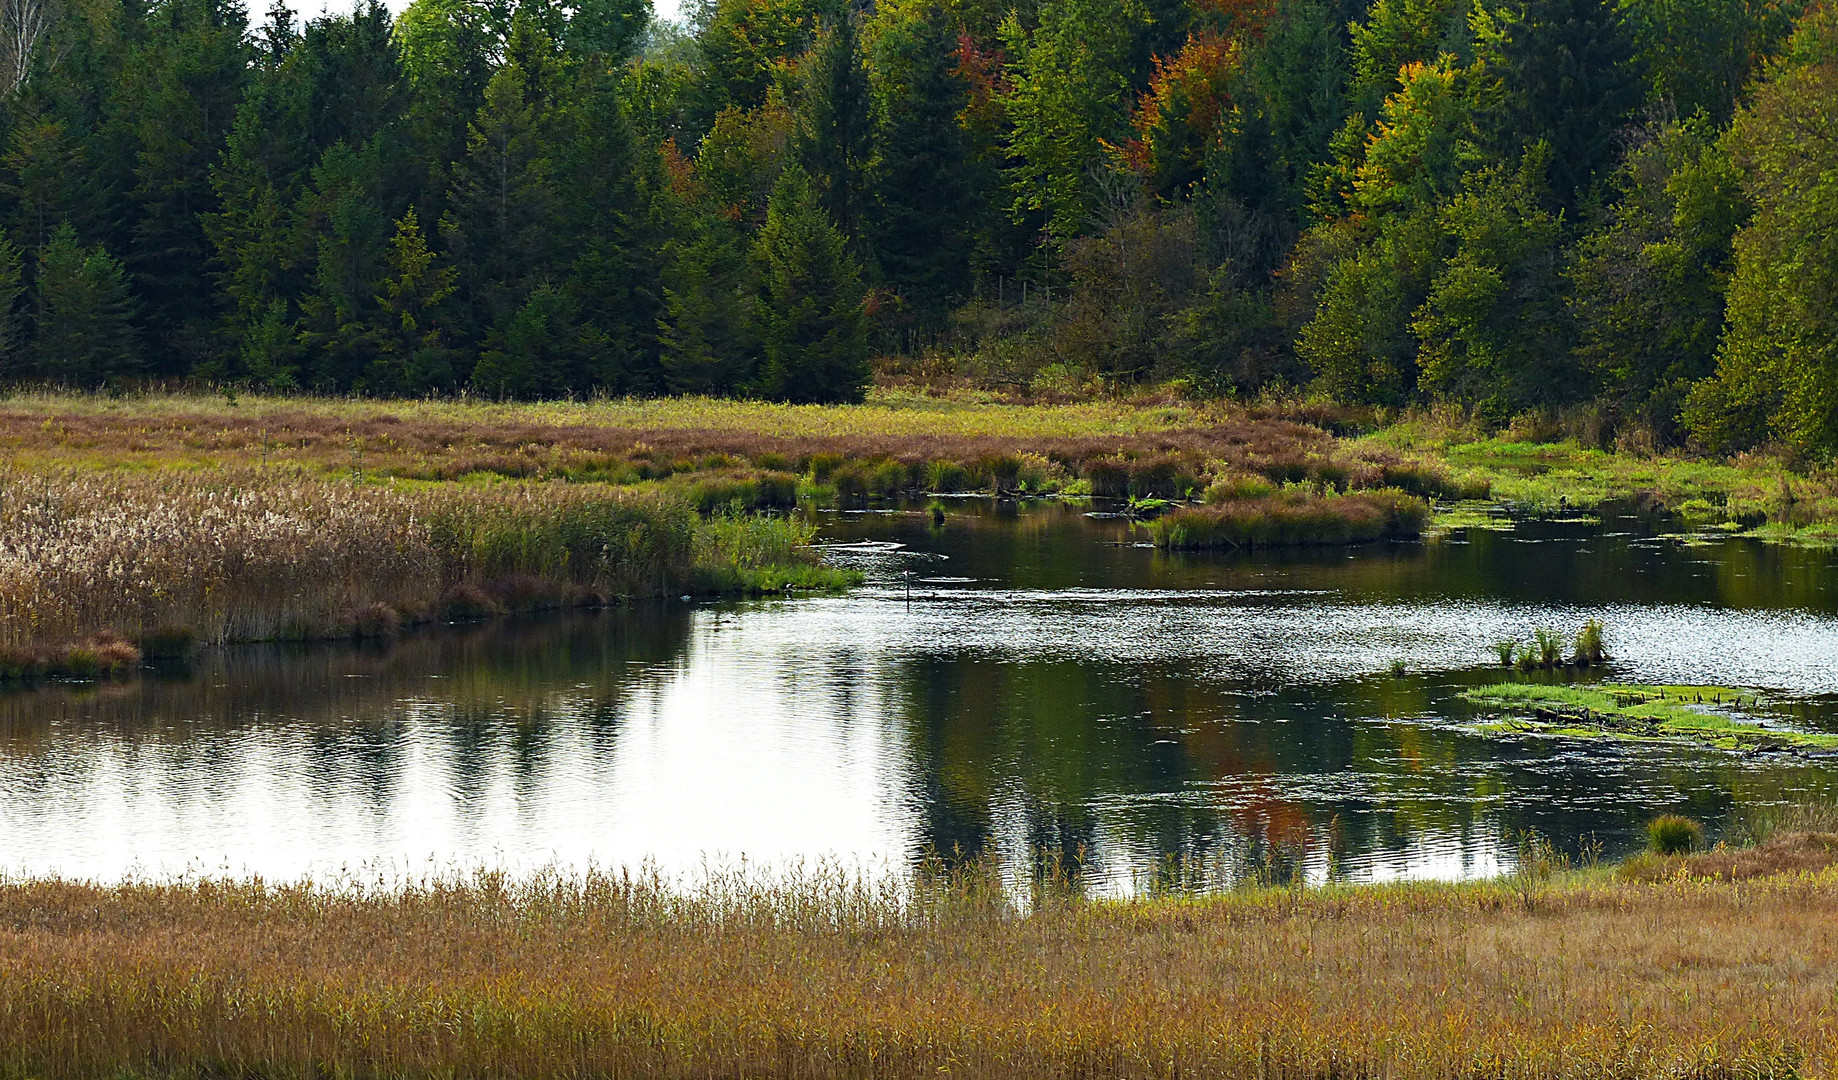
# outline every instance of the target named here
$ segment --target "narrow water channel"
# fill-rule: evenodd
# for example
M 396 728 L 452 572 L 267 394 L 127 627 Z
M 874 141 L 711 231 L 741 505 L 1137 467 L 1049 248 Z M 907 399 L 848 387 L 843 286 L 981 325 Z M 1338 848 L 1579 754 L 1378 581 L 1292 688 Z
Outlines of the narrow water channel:
M 864 569 L 869 583 L 845 596 L 733 603 L 671 602 L 421 632 L 385 645 L 260 646 L 210 652 L 191 666 L 101 688 L 46 687 L 0 695 L 0 869 L 105 879 L 219 872 L 286 877 L 652 864 L 691 878 L 709 866 L 777 867 L 828 860 L 874 872 L 901 872 L 929 853 L 995 855 L 1013 863 L 1056 852 L 1116 889 L 1141 888 L 1173 863 L 1224 881 L 1256 866 L 1359 879 L 1489 876 L 1511 862 L 1514 837 L 1534 829 L 1570 850 L 1626 851 L 1652 813 L 1680 809 L 1725 830 L 1759 806 L 1835 794 L 1838 760 L 1668 744 L 1486 737 L 1455 694 L 1496 678 L 1489 643 L 1599 617 L 1608 627 L 1613 679 L 1752 686 L 1795 701 L 1805 724 L 1838 731 L 1838 560 L 1832 554 L 1673 533 L 1633 513 L 1345 550 L 1172 556 L 1139 545 L 1128 524 L 1056 503 L 1028 507 L 963 500 L 937 529 L 923 513 L 823 513 L 829 557 Z

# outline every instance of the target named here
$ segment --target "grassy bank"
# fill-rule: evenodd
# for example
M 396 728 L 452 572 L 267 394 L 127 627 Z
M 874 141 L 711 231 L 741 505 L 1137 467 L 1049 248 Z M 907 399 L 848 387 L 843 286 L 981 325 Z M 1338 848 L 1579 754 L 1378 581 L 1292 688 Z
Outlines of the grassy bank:
M 1026 912 L 970 879 L 910 890 L 823 874 L 772 886 L 731 879 L 687 891 L 626 874 L 505 881 L 489 875 L 404 886 L 282 887 L 211 881 L 106 888 L 47 881 L 0 882 L 0 1059 L 11 1074 L 36 1077 L 359 1076 L 536 1078 L 557 1076 L 974 1077 L 1778 1077 L 1826 1075 L 1838 1060 L 1838 873 L 1827 867 L 1733 883 L 1673 873 L 1652 883 L 1601 873 L 1458 885 L 1250 889 L 1205 897 L 1086 903 L 1051 895 Z
M 1493 498 L 1522 513 L 1549 516 L 1616 502 L 1640 504 L 1676 513 L 1689 528 L 1711 527 L 1768 540 L 1824 547 L 1838 545 L 1838 474 L 1827 464 L 1788 462 L 1762 453 L 1721 460 L 1633 447 L 1618 451 L 1587 447 L 1556 429 L 1529 428 L 1496 433 L 1481 431 L 1453 417 L 1413 416 L 1355 442 L 1405 455 L 1424 455 L 1486 487 Z
M 599 605 L 625 598 L 681 592 L 745 592 L 837 586 L 846 575 L 817 566 L 808 523 L 787 518 L 699 516 L 688 502 L 667 492 L 554 481 L 457 484 L 364 479 L 283 465 L 142 469 L 50 467 L 0 469 L 0 679 L 49 674 L 88 676 L 132 666 L 146 655 L 226 642 L 386 635 L 409 623 L 486 617 L 511 611 Z

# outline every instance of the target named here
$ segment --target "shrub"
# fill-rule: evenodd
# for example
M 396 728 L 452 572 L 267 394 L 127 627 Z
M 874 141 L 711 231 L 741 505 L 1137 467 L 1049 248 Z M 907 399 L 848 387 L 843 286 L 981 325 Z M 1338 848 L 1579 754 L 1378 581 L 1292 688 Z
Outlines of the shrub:
M 1683 854 L 1701 847 L 1705 831 L 1701 823 L 1689 818 L 1673 814 L 1666 814 L 1653 819 L 1647 827 L 1648 842 L 1650 850 L 1663 855 Z

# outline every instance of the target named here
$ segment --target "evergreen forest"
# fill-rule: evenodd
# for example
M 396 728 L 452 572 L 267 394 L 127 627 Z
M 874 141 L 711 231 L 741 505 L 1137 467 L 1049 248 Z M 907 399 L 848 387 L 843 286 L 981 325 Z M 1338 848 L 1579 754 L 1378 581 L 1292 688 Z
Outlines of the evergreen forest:
M 530 398 L 699 393 L 818 403 L 861 400 L 875 371 L 941 372 L 1042 395 L 1172 383 L 1205 396 L 1298 393 L 1385 409 L 1448 403 L 1497 424 L 1527 412 L 1589 414 L 1626 437 L 1724 452 L 1769 443 L 1820 456 L 1838 449 L 1838 6 L 1795 0 L 888 0 L 703 0 L 678 22 L 654 18 L 646 0 L 416 0 L 398 17 L 376 4 L 304 21 L 280 1 L 261 14 L 220 0 L 0 0 L 0 380 L 91 388 L 180 379 L 273 391 Z

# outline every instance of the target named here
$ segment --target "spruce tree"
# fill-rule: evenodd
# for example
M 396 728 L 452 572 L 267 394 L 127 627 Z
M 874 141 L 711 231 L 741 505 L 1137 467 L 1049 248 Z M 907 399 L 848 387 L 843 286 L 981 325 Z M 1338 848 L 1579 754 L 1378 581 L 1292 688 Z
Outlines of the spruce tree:
M 31 358 L 24 348 L 20 332 L 18 307 L 25 290 L 21 252 L 17 245 L 0 235 L 0 381 L 13 381 L 30 374 Z
M 1497 152 L 1518 156 L 1541 142 L 1550 148 L 1548 182 L 1559 207 L 1574 208 L 1613 164 L 1617 135 L 1639 107 L 1644 95 L 1634 40 L 1620 9 L 1608 0 L 1526 0 L 1523 6 L 1505 8 L 1477 18 L 1484 71 L 1498 82 L 1488 118 Z
M 764 356 L 763 391 L 768 397 L 795 402 L 858 402 L 864 399 L 870 379 L 864 288 L 858 266 L 847 251 L 843 236 L 827 216 L 803 171 L 793 166 L 782 174 L 769 203 L 767 219 L 755 243 L 755 257 L 760 266 L 761 288 L 757 309 Z
M 884 30 L 875 43 L 875 153 L 869 173 L 872 196 L 868 209 L 873 256 L 885 281 L 903 298 L 920 327 L 937 328 L 964 294 L 970 282 L 970 257 L 974 244 L 972 231 L 979 209 L 970 136 L 958 120 L 968 102 L 969 85 L 955 69 L 956 32 L 943 6 L 934 4 Z
M 148 14 L 146 38 L 134 50 L 121 76 L 112 86 L 110 137 L 132 147 L 133 181 L 125 206 L 129 235 L 120 249 L 141 297 L 154 369 L 177 374 L 210 349 L 220 314 L 210 282 L 211 249 L 201 218 L 218 209 L 209 171 L 220 158 L 245 88 L 252 54 L 245 37 L 246 17 L 240 5 L 224 0 L 165 0 Z
M 38 373 L 67 386 L 94 387 L 140 370 L 141 358 L 132 321 L 134 308 L 122 266 L 100 246 L 83 249 L 73 228 L 67 224 L 59 228 L 38 255 L 35 357 Z
M 846 13 L 828 24 L 800 73 L 804 80 L 793 147 L 825 212 L 848 239 L 856 239 L 864 193 L 863 175 L 870 151 L 870 115 L 868 75 L 863 61 L 855 19 Z
M 456 290 L 457 272 L 430 250 L 416 212 L 412 209 L 397 222 L 387 262 L 388 270 L 376 299 L 381 308 L 378 330 L 379 352 L 376 369 L 366 382 L 380 392 L 419 394 L 453 389 L 456 380 L 455 355 L 443 332 L 442 307 Z

